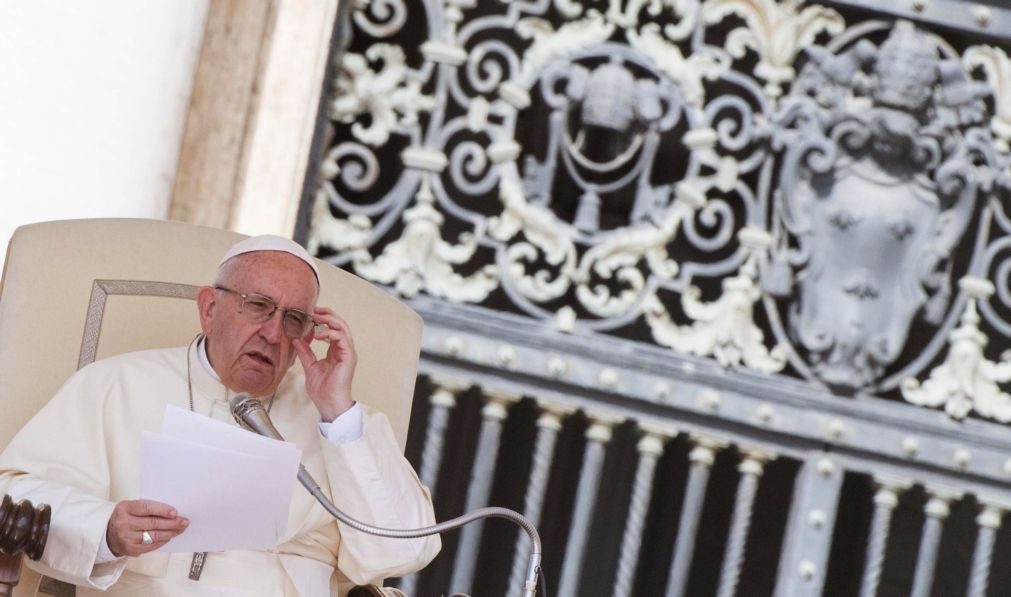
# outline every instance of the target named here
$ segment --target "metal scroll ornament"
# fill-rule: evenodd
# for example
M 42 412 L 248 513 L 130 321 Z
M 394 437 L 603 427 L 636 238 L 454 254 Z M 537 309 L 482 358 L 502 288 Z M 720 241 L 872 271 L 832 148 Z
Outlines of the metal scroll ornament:
M 605 9 L 575 2 L 484 4 L 447 0 L 411 4 L 393 0 L 354 8 L 355 29 L 373 40 L 342 57 L 328 114 L 341 133 L 324 157 L 308 243 L 311 250 L 409 298 L 422 294 L 451 302 L 495 306 L 543 322 L 546 333 L 629 334 L 680 353 L 713 359 L 723 367 L 795 375 L 840 394 L 885 394 L 956 413 L 996 413 L 969 389 L 952 398 L 940 390 L 946 370 L 989 396 L 1004 396 L 985 348 L 995 332 L 1011 337 L 1011 273 L 1011 219 L 1005 213 L 1011 139 L 1011 60 L 1001 48 L 981 45 L 960 49 L 909 21 L 847 22 L 836 9 L 811 3 L 716 0 L 654 3 L 615 0 Z M 938 364 L 971 336 L 965 325 L 980 333 L 978 369 Z M 408 21 L 427 23 L 429 33 L 415 52 L 395 44 Z M 970 278 L 993 281 L 994 292 L 970 296 L 959 283 Z

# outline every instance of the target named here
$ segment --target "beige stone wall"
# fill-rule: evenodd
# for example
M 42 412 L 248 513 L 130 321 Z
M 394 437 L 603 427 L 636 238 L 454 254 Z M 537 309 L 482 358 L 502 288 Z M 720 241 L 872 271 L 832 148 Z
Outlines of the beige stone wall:
M 179 167 L 168 215 L 172 219 L 234 230 L 248 234 L 269 233 L 292 236 L 308 158 L 338 0 L 212 0 L 180 154 Z

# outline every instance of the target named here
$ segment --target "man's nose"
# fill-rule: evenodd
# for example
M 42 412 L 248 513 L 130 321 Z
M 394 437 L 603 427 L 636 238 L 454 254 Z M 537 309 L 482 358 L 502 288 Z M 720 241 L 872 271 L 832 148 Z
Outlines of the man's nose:
M 261 324 L 260 331 L 260 335 L 266 340 L 271 343 L 278 343 L 284 335 L 283 326 L 283 314 L 279 308 L 265 321 Z

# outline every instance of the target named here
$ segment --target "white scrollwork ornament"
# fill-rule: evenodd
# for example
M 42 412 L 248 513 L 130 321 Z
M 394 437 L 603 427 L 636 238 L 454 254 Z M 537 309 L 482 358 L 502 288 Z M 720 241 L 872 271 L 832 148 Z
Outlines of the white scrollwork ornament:
M 356 271 L 368 279 L 384 284 L 392 284 L 398 293 L 407 297 L 413 297 L 423 290 L 431 295 L 458 302 L 480 302 L 498 285 L 498 272 L 494 265 L 487 265 L 468 277 L 457 274 L 452 266 L 469 262 L 478 248 L 478 234 L 462 234 L 459 244 L 454 245 L 442 239 L 441 228 L 444 218 L 434 207 L 427 175 L 423 179 L 422 187 L 417 196 L 417 204 L 404 211 L 405 230 L 399 238 L 385 247 L 381 255 L 372 261 L 367 253 L 359 253 L 355 261 Z
M 786 363 L 786 356 L 782 347 L 777 346 L 770 350 L 765 347 L 763 331 L 753 322 L 754 303 L 762 296 L 757 280 L 756 254 L 751 253 L 737 275 L 723 280 L 721 297 L 709 304 L 699 300 L 700 290 L 692 285 L 681 296 L 683 311 L 694 322 L 689 326 L 679 326 L 672 322 L 666 308 L 654 294 L 646 300 L 645 317 L 655 340 L 680 352 L 714 357 L 720 365 L 728 368 L 742 366 L 768 373 L 782 370 Z
M 562 223 L 546 208 L 528 203 L 525 198 L 513 163 L 504 167 L 499 189 L 503 208 L 499 215 L 489 219 L 489 233 L 492 238 L 502 241 L 509 241 L 522 231 L 525 242 L 513 242 L 507 251 L 508 269 L 502 273 L 517 281 L 518 286 L 523 294 L 538 301 L 550 300 L 564 294 L 570 286 L 570 272 L 575 271 L 576 249 Z M 539 270 L 533 275 L 528 274 L 525 262 L 535 262 L 540 254 L 549 265 L 559 267 L 559 273 L 554 276 L 545 270 Z
M 343 253 L 363 254 L 359 259 L 367 255 L 366 248 L 372 234 L 372 222 L 367 216 L 360 214 L 354 214 L 345 219 L 334 217 L 329 210 L 326 192 L 322 189 L 316 193 L 313 208 L 313 226 L 310 232 L 307 243 L 307 250 L 313 254 L 317 254 L 322 246 Z
M 686 58 L 678 47 L 660 34 L 659 26 L 653 23 L 645 25 L 639 32 L 630 30 L 627 34 L 629 44 L 654 60 L 658 69 L 674 82 L 687 103 L 700 110 L 705 102 L 705 91 L 702 83 L 703 79 L 712 80 L 728 69 L 728 57 L 725 53 L 703 54 L 692 54 Z
M 582 14 L 583 8 L 581 4 L 574 0 L 554 0 L 554 4 L 559 13 L 569 19 L 576 18 Z
M 717 23 L 730 14 L 736 14 L 745 20 L 748 26 L 736 29 L 728 35 L 725 47 L 735 57 L 743 57 L 750 46 L 758 55 L 760 60 L 755 70 L 756 76 L 768 82 L 764 90 L 772 98 L 778 98 L 782 93 L 782 85 L 792 80 L 795 76 L 793 65 L 797 54 L 803 48 L 813 44 L 818 33 L 826 31 L 834 35 L 843 31 L 845 23 L 841 15 L 830 8 L 815 5 L 801 8 L 802 0 L 710 0 L 702 4 L 702 16 L 707 23 Z
M 586 252 L 580 261 L 576 276 L 580 283 L 577 287 L 577 296 L 586 308 L 600 317 L 610 317 L 622 315 L 638 300 L 645 285 L 645 280 L 637 266 L 644 258 L 653 274 L 664 280 L 671 280 L 678 274 L 678 263 L 669 256 L 667 246 L 674 238 L 683 221 L 705 204 L 679 196 L 658 223 L 649 223 L 625 229 L 612 235 Z M 591 271 L 602 279 L 613 279 L 624 284 L 625 288 L 615 297 L 606 285 L 601 284 L 591 288 L 587 284 Z
M 408 127 L 417 124 L 419 112 L 430 111 L 435 105 L 435 98 L 421 94 L 419 81 L 406 81 L 407 69 L 403 49 L 390 44 L 377 44 L 368 48 L 365 54 L 346 54 L 342 59 L 343 72 L 337 79 L 335 92 L 329 112 L 332 119 L 343 122 L 354 122 L 351 129 L 352 133 L 357 140 L 370 146 L 379 146 L 387 142 L 392 132 L 399 126 Z M 369 66 L 369 61 L 382 60 L 382 69 L 375 73 Z M 368 114 L 372 122 L 366 127 L 355 120 L 363 114 Z
M 990 281 L 973 279 L 963 279 L 961 285 L 969 298 L 959 326 L 949 334 L 950 350 L 944 362 L 932 370 L 928 378 L 922 385 L 914 378 L 906 378 L 901 385 L 902 396 L 910 403 L 927 407 L 943 407 L 951 418 L 964 419 L 972 410 L 987 418 L 991 418 L 1003 423 L 1011 422 L 1011 396 L 1001 390 L 997 384 L 1011 381 L 1011 352 L 1005 351 L 998 363 L 987 360 L 983 352 L 989 340 L 979 328 L 980 319 L 976 306 L 977 299 L 987 296 L 994 291 Z
M 605 42 L 614 32 L 614 25 L 606 22 L 599 13 L 593 13 L 584 19 L 564 24 L 556 30 L 546 20 L 535 18 L 524 18 L 517 24 L 516 31 L 521 37 L 532 39 L 533 43 L 524 54 L 519 79 L 520 85 L 525 87 L 534 81 L 548 63 L 559 58 L 573 56 L 581 50 Z
M 678 18 L 676 24 L 669 24 L 664 28 L 669 38 L 681 40 L 687 37 L 694 28 L 697 20 L 698 0 L 610 0 L 608 9 L 605 16 L 608 20 L 625 29 L 633 29 L 638 25 L 640 14 L 645 6 L 647 13 L 654 18 L 661 14 L 664 8 L 671 8 L 673 13 Z
M 991 121 L 991 128 L 998 140 L 1000 151 L 1007 152 L 1011 147 L 1011 59 L 1004 50 L 991 46 L 975 46 L 967 49 L 963 57 L 964 62 L 967 68 L 982 67 L 989 83 L 994 97 L 995 112 Z
M 358 27 L 369 35 L 377 38 L 388 37 L 399 32 L 407 21 L 407 8 L 403 0 L 357 0 L 355 4 L 354 22 Z

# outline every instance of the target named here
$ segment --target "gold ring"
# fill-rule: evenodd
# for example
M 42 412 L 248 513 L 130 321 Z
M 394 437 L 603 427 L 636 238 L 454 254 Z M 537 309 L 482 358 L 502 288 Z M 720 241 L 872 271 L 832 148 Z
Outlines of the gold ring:
M 141 545 L 149 545 L 153 543 L 153 539 L 151 535 L 148 531 L 143 531 L 142 536 Z

